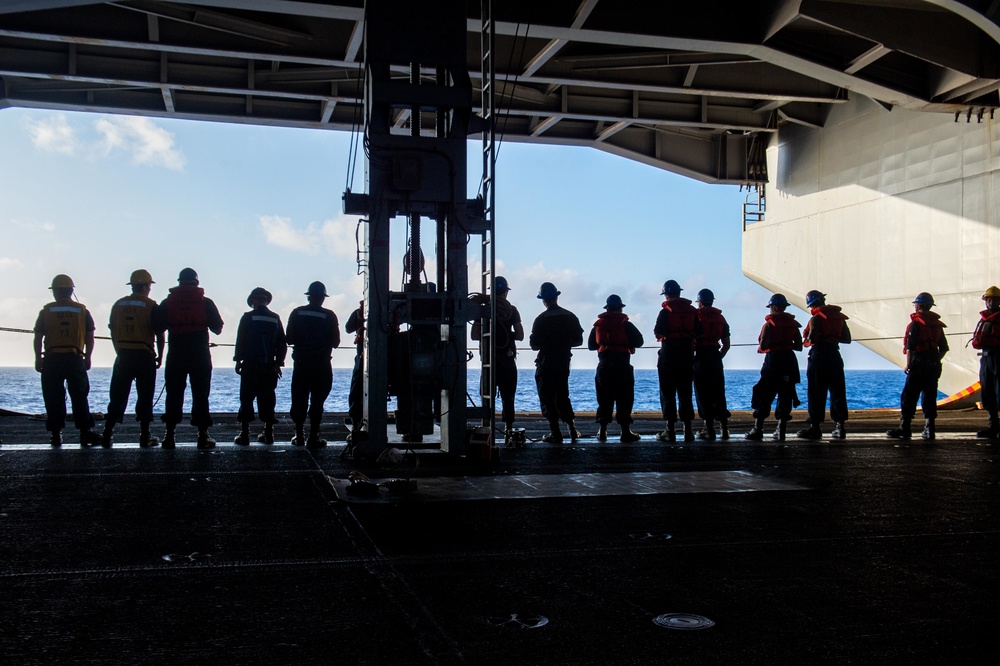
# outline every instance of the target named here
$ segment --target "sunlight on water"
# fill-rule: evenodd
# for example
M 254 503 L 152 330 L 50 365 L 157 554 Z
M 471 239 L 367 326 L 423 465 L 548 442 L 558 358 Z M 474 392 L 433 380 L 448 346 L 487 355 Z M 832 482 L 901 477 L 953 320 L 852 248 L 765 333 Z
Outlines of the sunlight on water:
M 901 371 L 883 370 L 848 370 L 847 375 L 848 401 L 850 409 L 881 408 L 897 408 L 905 376 Z M 0 408 L 27 413 L 44 413 L 38 374 L 31 368 L 0 368 Z M 214 370 L 210 409 L 216 412 L 234 412 L 238 410 L 239 378 L 230 368 Z M 750 409 L 751 388 L 760 376 L 757 370 L 730 370 L 726 372 L 729 409 Z M 596 410 L 593 370 L 576 370 L 571 373 L 570 388 L 574 407 L 582 412 Z M 657 375 L 655 370 L 637 370 L 635 410 L 659 411 L 659 404 Z M 90 373 L 91 387 L 90 402 L 92 411 L 105 412 L 111 373 L 110 368 L 95 368 Z M 338 368 L 334 372 L 333 390 L 325 405 L 326 411 L 346 412 L 351 370 Z M 516 405 L 519 411 L 539 411 L 532 370 L 520 370 Z M 287 412 L 290 405 L 290 387 L 291 369 L 286 369 L 284 376 L 279 382 L 277 394 L 277 411 Z M 470 369 L 468 385 L 472 403 L 479 405 L 479 371 Z M 158 373 L 156 413 L 163 412 L 162 370 Z M 798 390 L 804 409 L 806 395 L 804 382 Z M 186 393 L 185 412 L 190 412 L 190 390 Z M 128 409 L 130 414 L 134 407 L 134 391 Z M 395 407 L 392 400 L 390 410 Z

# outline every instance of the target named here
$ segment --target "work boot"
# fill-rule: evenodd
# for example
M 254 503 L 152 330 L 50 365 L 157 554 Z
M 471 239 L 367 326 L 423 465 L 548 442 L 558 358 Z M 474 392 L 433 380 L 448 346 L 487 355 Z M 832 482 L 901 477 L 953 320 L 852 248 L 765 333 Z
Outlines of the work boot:
M 319 436 L 319 429 L 311 429 L 307 440 L 304 446 L 308 449 L 315 449 L 322 448 L 327 446 L 327 441 Z
M 716 432 L 714 426 L 714 421 L 710 419 L 705 421 L 705 427 L 697 433 L 697 439 L 705 441 L 714 441 L 716 438 Z
M 81 448 L 85 448 L 102 444 L 102 436 L 92 430 L 86 429 L 88 430 L 80 430 L 80 444 Z
M 234 443 L 239 446 L 249 446 L 250 442 L 249 424 L 245 422 L 241 424 L 241 429 L 238 435 L 234 439 Z
M 151 448 L 157 446 L 160 441 L 156 438 L 151 436 L 149 428 L 149 424 L 145 423 L 141 425 L 139 440 L 140 448 Z
M 685 442 L 694 442 L 695 438 L 691 422 L 690 420 L 682 422 L 684 423 L 684 433 L 683 438 Z
M 515 446 L 513 429 L 511 424 L 506 424 L 504 432 L 504 443 L 507 448 L 512 448 Z
M 807 429 L 799 430 L 796 434 L 796 436 L 801 439 L 813 440 L 813 441 L 822 439 L 822 433 L 818 425 L 811 425 Z
M 208 429 L 201 429 L 198 434 L 197 441 L 197 448 L 201 450 L 213 449 L 216 445 L 215 440 L 211 438 L 207 430 Z
M 728 426 L 728 420 L 722 419 L 720 422 L 720 440 L 730 440 L 730 434 Z
M 51 432 L 50 442 L 51 448 L 57 448 L 61 447 L 62 443 L 62 438 L 61 431 L 57 430 Z
M 837 440 L 846 440 L 846 428 L 844 422 L 835 422 L 835 426 L 831 433 L 831 438 Z
M 927 418 L 925 421 L 925 425 L 920 437 L 924 440 L 936 440 L 936 435 L 935 418 Z
M 176 448 L 175 433 L 174 428 L 168 427 L 165 433 L 162 443 L 162 448 L 166 450 L 172 450 Z
M 601 442 L 605 442 L 607 439 L 607 424 L 600 424 L 599 429 L 596 435 L 596 439 Z
M 575 443 L 579 439 L 583 437 L 582 433 L 576 429 L 573 421 L 567 422 L 571 442 Z
M 676 434 L 674 422 L 667 422 L 665 430 L 656 434 L 656 439 L 663 442 L 676 442 Z
M 549 434 L 542 437 L 543 442 L 555 444 L 561 444 L 563 441 L 563 436 L 559 428 L 558 424 L 552 424 Z
M 104 448 L 111 448 L 113 444 L 113 435 L 114 423 L 106 420 L 104 429 L 101 438 L 100 445 Z
M 296 424 L 295 430 L 295 434 L 290 443 L 294 446 L 304 446 L 306 439 L 304 433 L 303 426 L 300 424 Z
M 744 439 L 754 441 L 759 441 L 763 439 L 764 418 L 757 418 L 751 430 L 745 434 Z
M 775 430 L 772 435 L 772 439 L 776 441 L 785 441 L 788 421 L 787 419 L 779 419 L 777 422 L 777 426 Z
M 976 433 L 976 438 L 983 438 L 996 439 L 1000 434 L 1000 422 L 995 416 L 990 416 L 989 425 L 986 429 L 981 430 Z
M 909 418 L 903 417 L 898 427 L 886 432 L 886 436 L 890 438 L 906 440 L 910 440 L 912 435 L 911 424 L 911 419 Z
M 257 440 L 260 443 L 267 445 L 273 445 L 274 443 L 273 424 L 265 424 L 264 429 L 262 433 L 258 435 Z
M 641 436 L 633 431 L 629 428 L 627 428 L 622 431 L 620 438 L 621 443 L 629 443 L 641 440 Z

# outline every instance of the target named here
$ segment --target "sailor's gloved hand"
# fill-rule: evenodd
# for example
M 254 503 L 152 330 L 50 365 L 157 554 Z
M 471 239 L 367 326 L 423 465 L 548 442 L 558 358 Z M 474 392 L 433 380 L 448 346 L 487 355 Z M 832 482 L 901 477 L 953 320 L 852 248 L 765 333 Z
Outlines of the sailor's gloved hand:
M 35 364 L 35 370 L 40 373 L 42 372 L 44 363 L 43 358 L 39 356 L 40 357 L 36 357 Z
M 243 362 L 241 361 L 237 361 L 235 365 L 235 370 L 236 374 L 241 375 L 243 370 Z
M 276 363 L 274 366 L 274 371 L 277 378 L 280 379 L 282 376 L 282 370 L 281 366 Z
M 162 356 L 158 355 L 155 358 L 155 366 L 157 369 L 161 368 L 162 362 Z

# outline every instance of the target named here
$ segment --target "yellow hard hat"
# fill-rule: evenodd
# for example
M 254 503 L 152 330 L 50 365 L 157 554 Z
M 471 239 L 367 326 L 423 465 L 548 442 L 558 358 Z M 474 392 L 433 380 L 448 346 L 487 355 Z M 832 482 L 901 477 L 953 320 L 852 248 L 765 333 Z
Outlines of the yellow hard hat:
M 126 284 L 133 285 L 138 285 L 153 284 L 155 283 L 152 278 L 150 273 L 144 269 L 138 269 L 132 272 L 129 282 Z
M 990 286 L 985 292 L 982 297 L 983 301 L 989 298 L 1000 297 L 1000 289 L 996 286 Z
M 63 289 L 67 288 L 71 289 L 75 288 L 73 281 L 68 275 L 60 274 L 54 277 L 51 284 L 50 289 L 54 290 L 57 289 Z

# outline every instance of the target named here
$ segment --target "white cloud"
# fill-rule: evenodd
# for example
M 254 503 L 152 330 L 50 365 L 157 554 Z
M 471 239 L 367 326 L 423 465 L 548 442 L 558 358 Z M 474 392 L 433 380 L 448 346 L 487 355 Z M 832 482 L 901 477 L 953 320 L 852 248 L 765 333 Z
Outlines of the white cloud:
M 23 265 L 21 261 L 13 258 L 5 257 L 0 257 L 0 271 L 10 268 L 20 267 Z
M 41 231 L 47 233 L 53 233 L 56 229 L 56 225 L 49 222 L 42 223 L 18 220 L 17 218 L 10 221 L 14 225 L 29 231 Z
M 30 118 L 25 122 L 27 130 L 35 147 L 46 152 L 50 152 L 68 155 L 75 155 L 79 146 L 73 129 L 69 124 L 65 115 L 58 114 L 52 117 L 35 120 Z
M 146 118 L 130 116 L 102 118 L 94 124 L 102 139 L 95 148 L 103 155 L 108 155 L 120 149 L 130 154 L 133 163 L 164 167 L 172 170 L 183 171 L 186 161 L 184 156 L 175 145 L 174 135 Z
M 293 251 L 314 255 L 324 248 L 331 255 L 352 259 L 356 256 L 356 245 L 355 234 L 358 220 L 354 217 L 339 216 L 320 223 L 313 222 L 302 228 L 297 228 L 289 217 L 271 215 L 263 215 L 258 218 L 259 226 L 269 244 Z

